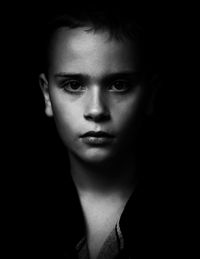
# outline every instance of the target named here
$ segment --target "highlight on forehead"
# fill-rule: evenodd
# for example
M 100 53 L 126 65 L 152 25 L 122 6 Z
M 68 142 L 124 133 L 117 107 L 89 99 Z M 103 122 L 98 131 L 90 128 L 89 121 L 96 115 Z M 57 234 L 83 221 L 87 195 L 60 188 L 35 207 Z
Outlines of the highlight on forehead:
M 52 39 L 57 31 L 62 28 L 68 28 L 72 30 L 76 28 L 83 28 L 89 33 L 106 33 L 108 41 L 116 40 L 121 41 L 131 40 L 134 44 L 136 43 L 140 50 L 140 55 L 144 47 L 144 31 L 143 27 L 136 22 L 133 14 L 131 15 L 126 13 L 124 14 L 119 10 L 115 10 L 114 12 L 110 12 L 110 10 L 97 11 L 95 10 L 83 10 L 77 11 L 77 10 L 69 12 L 64 12 L 58 15 L 54 15 L 54 16 L 50 18 L 45 30 L 44 41 L 44 62 L 45 71 L 48 67 L 49 61 L 50 47 L 50 43 L 52 43 Z
M 66 66 L 67 63 L 67 69 L 74 72 L 74 67 L 76 63 L 76 69 L 82 67 L 81 70 L 86 69 L 86 64 L 91 66 L 91 71 L 93 70 L 94 66 L 98 66 L 98 64 L 107 62 L 105 63 L 109 66 L 104 65 L 105 69 L 112 71 L 113 70 L 121 70 L 133 68 L 135 70 L 140 70 L 141 64 L 141 59 L 140 50 L 135 42 L 133 42 L 127 39 L 123 41 L 118 41 L 114 39 L 108 39 L 108 33 L 102 32 L 89 32 L 83 28 L 70 29 L 68 28 L 59 28 L 52 39 L 49 50 L 49 67 L 52 72 L 53 68 L 59 69 L 57 67 Z M 93 60 L 93 66 L 90 65 Z
M 75 10 L 67 11 L 69 12 L 64 12 L 60 14 L 53 16 L 49 21 L 47 25 L 46 36 L 46 50 L 48 49 L 51 39 L 54 34 L 58 29 L 63 27 L 71 29 L 80 28 L 84 28 L 87 32 L 96 33 L 106 32 L 108 36 L 108 40 L 112 40 L 114 39 L 119 41 L 123 41 L 127 39 L 137 41 L 142 47 L 144 39 L 144 32 L 142 27 L 136 23 L 135 18 L 133 14 L 131 15 L 127 13 L 123 14 L 120 10 L 114 10 L 114 12 L 109 10 L 78 10 L 80 11 Z
M 57 57 L 59 52 L 60 59 L 59 63 L 69 55 L 66 53 L 74 53 L 73 56 L 75 58 L 79 57 L 79 53 L 87 53 L 95 57 L 98 57 L 100 51 L 102 51 L 101 57 L 112 56 L 114 52 L 119 58 L 121 55 L 121 60 L 118 65 L 119 67 L 123 59 L 128 61 L 124 63 L 127 67 L 130 62 L 131 57 L 133 58 L 135 66 L 137 63 L 137 66 L 141 66 L 142 62 L 142 58 L 140 46 L 136 41 L 131 40 L 127 39 L 121 40 L 117 40 L 114 38 L 110 38 L 108 32 L 92 32 L 87 30 L 87 28 L 70 29 L 66 28 L 59 28 L 52 38 L 49 44 L 47 51 L 47 55 L 48 69 L 50 64 L 52 64 L 52 58 Z M 66 59 L 71 61 L 71 56 Z M 114 57 L 110 59 L 110 63 L 112 61 Z M 53 61 L 57 63 L 57 58 Z

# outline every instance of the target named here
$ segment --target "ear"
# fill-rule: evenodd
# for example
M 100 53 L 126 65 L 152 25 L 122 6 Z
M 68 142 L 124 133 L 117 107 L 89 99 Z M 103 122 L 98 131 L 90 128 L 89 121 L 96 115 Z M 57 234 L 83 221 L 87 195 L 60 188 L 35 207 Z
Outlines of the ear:
M 42 90 L 45 102 L 45 111 L 46 115 L 50 117 L 54 115 L 53 114 L 51 102 L 49 94 L 49 88 L 48 81 L 44 73 L 43 73 L 39 75 L 39 82 L 41 90 Z
M 146 114 L 150 116 L 151 115 L 153 114 L 155 101 L 158 90 L 160 86 L 161 82 L 160 78 L 158 74 L 154 74 L 151 78 L 149 84 L 149 88 L 150 86 L 151 91 L 149 95 L 149 97 L 147 105 Z

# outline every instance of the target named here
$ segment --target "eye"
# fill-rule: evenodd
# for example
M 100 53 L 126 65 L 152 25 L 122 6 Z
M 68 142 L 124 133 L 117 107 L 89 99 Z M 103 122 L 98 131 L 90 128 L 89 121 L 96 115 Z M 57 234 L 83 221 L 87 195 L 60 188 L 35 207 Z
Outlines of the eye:
M 83 92 L 85 89 L 85 88 L 79 81 L 75 80 L 69 80 L 65 81 L 62 85 L 62 87 L 66 92 L 75 93 Z
M 114 92 L 126 92 L 130 87 L 130 83 L 128 81 L 124 80 L 118 80 L 114 82 L 109 86 L 109 91 Z

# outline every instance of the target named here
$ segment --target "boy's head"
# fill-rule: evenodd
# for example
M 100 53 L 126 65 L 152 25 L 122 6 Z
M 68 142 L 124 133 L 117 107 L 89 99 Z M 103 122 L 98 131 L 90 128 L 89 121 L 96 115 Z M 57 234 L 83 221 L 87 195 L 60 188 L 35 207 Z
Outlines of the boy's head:
M 118 16 L 118 13 L 96 12 L 83 12 L 73 14 L 67 14 L 61 15 L 52 21 L 49 25 L 46 48 L 47 52 L 46 65 L 46 69 L 40 75 L 40 84 L 45 98 L 46 108 L 46 115 L 54 117 L 60 135 L 68 149 L 71 158 L 78 157 L 86 161 L 96 163 L 109 160 L 120 155 L 127 155 L 127 151 L 129 152 L 135 138 L 140 119 L 146 105 L 147 93 L 148 88 L 146 84 L 145 72 L 144 37 L 143 30 L 129 17 Z

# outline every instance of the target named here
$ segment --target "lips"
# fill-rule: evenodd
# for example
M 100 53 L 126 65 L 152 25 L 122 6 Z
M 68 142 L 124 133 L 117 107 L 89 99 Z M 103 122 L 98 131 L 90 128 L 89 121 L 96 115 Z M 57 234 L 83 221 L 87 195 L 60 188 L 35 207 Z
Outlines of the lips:
M 101 137 L 105 137 L 112 138 L 115 136 L 113 135 L 112 135 L 106 132 L 102 131 L 95 131 L 97 132 L 93 131 L 90 131 L 80 136 L 83 138 L 86 137 L 98 137 L 96 138 Z
M 112 135 L 106 132 L 102 131 L 94 132 L 96 131 L 89 131 L 82 135 L 81 136 L 82 141 L 86 144 L 91 145 L 106 145 L 111 144 L 114 138 L 114 135 Z

